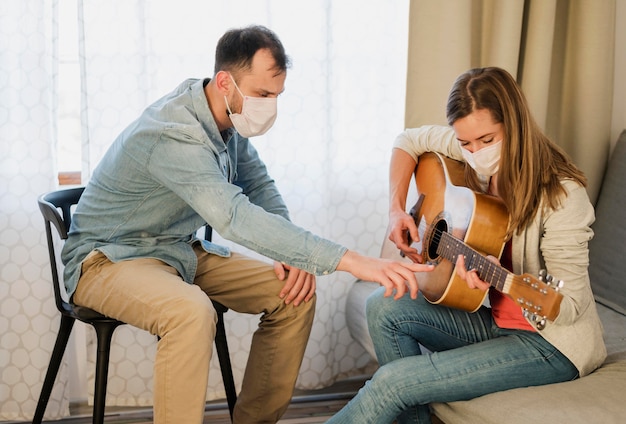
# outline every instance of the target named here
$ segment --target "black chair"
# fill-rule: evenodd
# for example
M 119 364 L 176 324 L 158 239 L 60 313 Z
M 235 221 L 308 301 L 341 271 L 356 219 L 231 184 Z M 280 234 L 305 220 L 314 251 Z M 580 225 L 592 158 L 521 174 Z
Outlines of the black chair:
M 102 424 L 104 419 L 108 370 L 111 341 L 114 330 L 125 323 L 102 315 L 90 309 L 72 304 L 63 299 L 64 287 L 59 275 L 52 231 L 52 224 L 56 229 L 61 240 L 67 239 L 71 221 L 72 208 L 78 201 L 84 189 L 79 187 L 51 192 L 40 196 L 37 201 L 44 218 L 53 281 L 56 306 L 61 313 L 61 324 L 32 423 L 41 423 L 74 323 L 78 320 L 93 326 L 97 336 L 97 349 L 93 415 L 93 423 Z M 223 315 L 228 311 L 227 307 L 213 301 L 214 306 L 218 314 L 217 332 L 215 342 L 231 418 L 236 400 L 236 394 L 225 330 Z M 205 236 L 210 239 L 212 230 L 207 225 Z

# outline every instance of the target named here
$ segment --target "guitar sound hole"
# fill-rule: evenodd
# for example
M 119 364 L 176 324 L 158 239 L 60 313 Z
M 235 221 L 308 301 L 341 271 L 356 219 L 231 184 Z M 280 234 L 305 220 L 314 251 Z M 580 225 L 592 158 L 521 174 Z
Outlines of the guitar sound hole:
M 435 223 L 433 227 L 434 231 L 432 233 L 431 237 L 431 241 L 428 246 L 428 256 L 431 260 L 435 260 L 439 255 L 437 252 L 439 244 L 441 240 L 441 234 L 448 231 L 448 226 L 445 220 L 441 219 Z

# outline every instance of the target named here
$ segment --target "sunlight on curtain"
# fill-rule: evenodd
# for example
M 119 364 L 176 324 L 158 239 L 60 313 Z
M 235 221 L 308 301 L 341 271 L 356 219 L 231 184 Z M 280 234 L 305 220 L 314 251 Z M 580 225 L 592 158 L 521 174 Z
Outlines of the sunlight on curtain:
M 388 160 L 393 140 L 402 129 L 405 86 L 408 1 L 393 1 L 382 7 L 376 2 L 342 1 L 293 2 L 288 0 L 208 2 L 181 0 L 173 8 L 168 1 L 112 1 L 82 0 L 80 15 L 85 22 L 81 27 L 81 59 L 83 63 L 83 178 L 85 182 L 116 135 L 148 105 L 186 79 L 212 76 L 215 43 L 226 29 L 255 23 L 268 26 L 280 36 L 293 63 L 286 82 L 286 92 L 280 97 L 277 123 L 269 133 L 253 140 L 285 198 L 295 223 L 365 254 L 378 256 L 386 225 Z M 373 364 L 366 353 L 350 338 L 345 322 L 345 296 L 353 281 L 352 276 L 337 274 L 318 279 L 318 298 L 316 319 L 297 384 L 298 388 L 319 388 L 330 384 L 339 378 L 371 371 Z M 131 327 L 119 329 L 115 337 L 109 381 L 109 403 L 123 405 L 151 404 L 151 375 L 155 338 Z M 240 386 L 248 354 L 252 332 L 257 328 L 259 317 L 228 312 L 226 322 L 236 384 Z M 221 375 L 214 357 L 209 382 L 209 398 L 223 397 Z M 93 384 L 91 380 L 86 386 L 93 397 Z M 234 250 L 249 252 L 235 245 Z
M 445 104 L 451 86 L 458 75 L 472 67 L 497 66 L 504 68 L 517 78 L 523 89 L 538 123 L 550 137 L 568 152 L 589 179 L 588 192 L 592 201 L 596 198 L 610 150 L 612 129 L 616 136 L 623 125 L 612 125 L 613 96 L 623 98 L 623 92 L 614 92 L 615 55 L 623 55 L 623 50 L 615 50 L 616 38 L 617 1 L 623 6 L 625 0 L 574 0 L 568 1 L 546 0 L 512 0 L 504 2 L 495 0 L 459 0 L 455 2 L 434 2 L 427 0 L 410 0 L 410 31 L 407 85 L 406 126 L 411 127 L 427 124 L 445 124 Z M 615 82 L 624 78 L 616 73 Z
M 43 222 L 36 201 L 38 195 L 54 188 L 55 159 L 53 110 L 55 103 L 53 90 L 55 73 L 53 58 L 53 2 L 37 0 L 0 1 L 0 341 L 0 420 L 31 419 L 33 413 L 59 326 L 59 314 L 54 304 Z M 56 418 L 68 414 L 68 374 L 66 361 L 62 366 L 48 406 L 46 418 Z

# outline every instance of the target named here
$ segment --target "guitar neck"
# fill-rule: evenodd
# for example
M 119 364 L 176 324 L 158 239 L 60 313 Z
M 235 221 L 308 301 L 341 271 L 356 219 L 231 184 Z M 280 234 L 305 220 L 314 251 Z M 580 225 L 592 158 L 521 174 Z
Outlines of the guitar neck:
M 455 264 L 459 254 L 463 255 L 465 259 L 466 270 L 476 270 L 480 279 L 488 283 L 499 291 L 505 293 L 505 286 L 508 277 L 512 274 L 501 266 L 490 261 L 485 257 L 462 241 L 453 236 L 447 232 L 442 231 L 437 233 L 441 238 L 437 246 L 437 254 Z

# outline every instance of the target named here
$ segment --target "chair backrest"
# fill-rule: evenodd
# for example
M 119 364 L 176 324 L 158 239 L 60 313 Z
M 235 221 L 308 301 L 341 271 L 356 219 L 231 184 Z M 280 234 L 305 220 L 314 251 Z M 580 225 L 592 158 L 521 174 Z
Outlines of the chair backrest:
M 63 299 L 62 292 L 62 281 L 59 277 L 54 241 L 52 230 L 53 225 L 56 229 L 61 240 L 67 239 L 71 223 L 72 207 L 77 204 L 83 192 L 84 187 L 68 189 L 55 191 L 41 195 L 38 199 L 38 204 L 44 219 L 51 269 L 52 273 L 55 301 L 59 311 L 64 312 L 71 310 L 70 305 Z
M 63 298 L 62 294 L 65 290 L 62 281 L 59 277 L 52 227 L 55 227 L 61 240 L 66 240 L 69 232 L 72 218 L 72 207 L 77 204 L 84 190 L 84 186 L 75 188 L 54 191 L 41 195 L 38 199 L 38 204 L 41 212 L 44 218 L 54 289 L 55 300 L 58 309 L 62 312 L 71 310 L 70 306 Z M 210 241 L 212 237 L 212 228 L 207 224 L 204 229 L 204 235 L 205 239 Z

